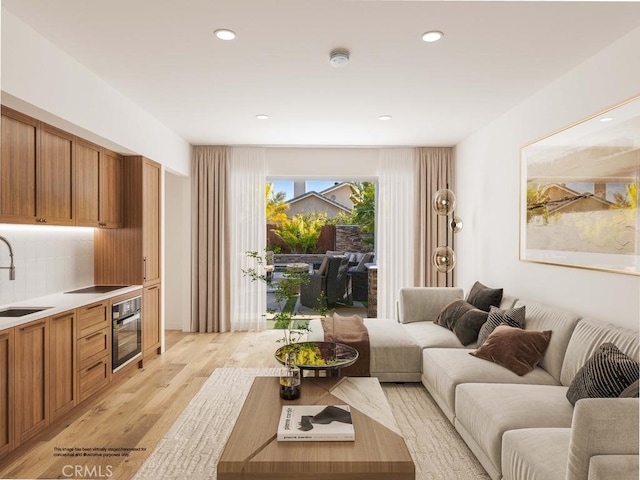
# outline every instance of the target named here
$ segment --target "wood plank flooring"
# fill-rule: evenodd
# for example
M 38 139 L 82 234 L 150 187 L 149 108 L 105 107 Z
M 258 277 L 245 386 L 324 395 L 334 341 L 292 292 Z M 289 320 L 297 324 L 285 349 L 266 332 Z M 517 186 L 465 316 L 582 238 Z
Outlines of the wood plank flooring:
M 145 366 L 130 373 L 103 392 L 89 400 L 61 422 L 52 427 L 45 436 L 18 449 L 0 462 L 0 479 L 73 478 L 106 478 L 128 480 L 134 475 L 215 368 L 228 366 L 239 367 L 274 367 L 279 366 L 272 354 L 280 344 L 276 341 L 281 332 L 269 330 L 260 332 L 236 332 L 216 334 L 196 334 L 166 331 L 166 352 L 145 362 Z M 55 456 L 72 452 L 78 456 Z

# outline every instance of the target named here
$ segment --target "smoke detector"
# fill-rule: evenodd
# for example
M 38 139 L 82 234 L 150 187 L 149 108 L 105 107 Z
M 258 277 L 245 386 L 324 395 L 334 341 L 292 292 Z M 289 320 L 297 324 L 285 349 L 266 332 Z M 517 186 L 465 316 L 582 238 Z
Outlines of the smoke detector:
M 330 65 L 336 68 L 345 67 L 349 62 L 349 54 L 348 50 L 344 49 L 334 49 L 330 54 L 329 61 Z

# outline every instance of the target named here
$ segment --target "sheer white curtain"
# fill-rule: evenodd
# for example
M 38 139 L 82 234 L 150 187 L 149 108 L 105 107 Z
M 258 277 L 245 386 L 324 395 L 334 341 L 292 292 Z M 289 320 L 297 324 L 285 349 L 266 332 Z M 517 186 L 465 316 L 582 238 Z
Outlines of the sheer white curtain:
M 378 293 L 377 316 L 381 318 L 396 318 L 396 304 L 399 288 L 413 286 L 414 256 L 414 238 L 412 234 L 414 230 L 415 206 L 415 150 L 411 148 L 382 148 L 380 152 L 380 165 L 378 183 L 378 196 L 376 233 L 378 278 L 377 289 Z
M 266 323 L 264 315 L 266 311 L 266 285 L 262 282 L 252 282 L 242 274 L 242 270 L 256 266 L 254 261 L 246 256 L 247 251 L 255 251 L 264 256 L 266 244 L 266 219 L 265 215 L 266 203 L 265 195 L 266 173 L 265 150 L 261 148 L 241 147 L 232 147 L 230 154 L 230 184 L 229 188 L 230 226 L 231 304 L 231 330 L 259 330 L 265 328 Z

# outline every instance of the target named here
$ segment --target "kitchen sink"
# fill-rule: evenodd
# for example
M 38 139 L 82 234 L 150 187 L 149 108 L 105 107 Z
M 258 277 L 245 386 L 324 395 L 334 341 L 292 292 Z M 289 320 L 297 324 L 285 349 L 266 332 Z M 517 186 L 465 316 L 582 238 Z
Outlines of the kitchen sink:
M 20 317 L 48 309 L 53 307 L 10 307 L 0 311 L 0 317 Z

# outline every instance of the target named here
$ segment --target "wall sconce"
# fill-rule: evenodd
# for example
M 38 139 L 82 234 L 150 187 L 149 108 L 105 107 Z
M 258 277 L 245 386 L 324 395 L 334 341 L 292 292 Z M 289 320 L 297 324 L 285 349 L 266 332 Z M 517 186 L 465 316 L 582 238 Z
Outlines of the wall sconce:
M 432 206 L 435 213 L 440 216 L 446 216 L 448 229 L 454 234 L 458 233 L 462 230 L 463 224 L 462 220 L 453 214 L 455 209 L 456 201 L 455 194 L 447 188 L 438 190 L 432 200 Z M 446 245 L 437 247 L 434 251 L 432 258 L 433 265 L 440 273 L 448 273 L 452 271 L 456 264 L 456 256 L 453 248 L 454 240 L 452 235 L 451 248 L 449 245 L 449 237 L 447 234 L 446 239 Z M 452 218 L 448 218 L 451 214 Z

